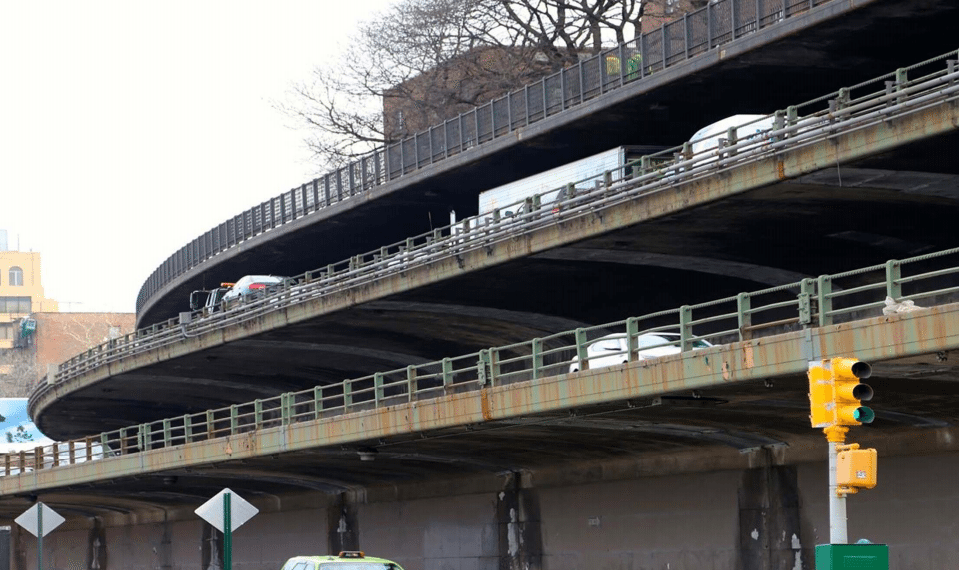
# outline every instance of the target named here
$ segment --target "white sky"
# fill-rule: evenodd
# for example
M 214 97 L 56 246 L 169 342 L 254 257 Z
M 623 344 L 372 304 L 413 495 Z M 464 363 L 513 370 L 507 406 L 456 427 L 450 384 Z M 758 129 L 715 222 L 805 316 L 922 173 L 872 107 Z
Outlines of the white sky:
M 317 172 L 291 120 L 274 109 L 271 102 L 282 99 L 293 82 L 308 79 L 314 66 L 338 55 L 359 21 L 385 8 L 393 0 L 240 2 L 41 1 L 4 1 L 0 7 L 0 229 L 8 230 L 8 248 L 41 252 L 45 295 L 60 302 L 60 310 L 134 312 L 138 290 L 150 273 L 175 250 L 229 217 L 312 178 Z

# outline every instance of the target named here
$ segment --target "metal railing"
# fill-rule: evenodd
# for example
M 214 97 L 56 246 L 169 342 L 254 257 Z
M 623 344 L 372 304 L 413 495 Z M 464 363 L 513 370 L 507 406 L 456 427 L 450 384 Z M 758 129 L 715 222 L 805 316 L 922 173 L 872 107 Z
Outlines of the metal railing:
M 172 319 L 111 340 L 67 360 L 30 395 L 30 407 L 56 385 L 110 363 L 212 331 L 229 327 L 296 304 L 309 302 L 444 259 L 486 248 L 551 225 L 597 212 L 647 195 L 711 176 L 720 171 L 772 157 L 786 150 L 813 144 L 846 131 L 860 129 L 936 105 L 942 105 L 959 98 L 959 65 L 953 52 L 776 113 L 770 130 L 739 141 L 731 131 L 718 147 L 693 154 L 690 143 L 640 159 L 585 181 L 573 181 L 565 186 L 566 196 L 562 201 L 543 204 L 543 196 L 555 194 L 557 189 L 523 200 L 520 214 L 506 216 L 503 212 L 516 211 L 519 204 L 506 205 L 490 213 L 468 219 L 293 277 L 274 294 L 258 298 L 242 297 L 224 305 L 224 310 L 194 312 L 187 320 Z M 910 73 L 922 71 L 926 74 L 909 80 Z M 582 190 L 583 182 L 592 184 L 591 190 Z
M 144 282 L 137 297 L 136 309 L 139 313 L 151 297 L 178 276 L 251 238 L 340 202 L 369 191 L 373 188 L 544 119 L 705 52 L 833 0 L 718 0 L 642 36 L 585 59 L 570 67 L 394 144 L 387 145 L 347 165 L 272 198 L 221 223 L 172 254 Z
M 566 331 L 520 343 L 489 348 L 468 354 L 377 373 L 368 376 L 197 413 L 130 426 L 78 440 L 37 448 L 33 451 L 3 455 L 0 466 L 7 475 L 77 463 L 224 437 L 366 410 L 527 381 L 679 353 L 797 330 L 929 307 L 959 301 L 959 248 L 948 250 L 836 274 L 804 279 L 798 282 L 604 324 Z M 612 339 L 625 339 L 618 349 L 609 350 L 603 343 Z

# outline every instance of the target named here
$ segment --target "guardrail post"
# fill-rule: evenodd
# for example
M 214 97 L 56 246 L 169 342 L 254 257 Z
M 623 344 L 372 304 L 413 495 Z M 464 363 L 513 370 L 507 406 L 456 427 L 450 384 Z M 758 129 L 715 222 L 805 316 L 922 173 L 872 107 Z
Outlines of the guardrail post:
M 815 293 L 815 281 L 809 278 L 804 278 L 800 284 L 800 292 L 798 298 L 798 322 L 804 328 L 808 328 L 812 323 L 812 316 L 813 312 L 812 307 L 812 300 Z
M 182 420 L 183 424 L 184 434 L 185 443 L 191 443 L 193 434 L 192 431 L 191 418 L 189 414 L 184 415 Z
M 412 364 L 407 367 L 407 384 L 408 400 L 413 401 L 416 393 L 418 389 L 417 382 L 417 370 Z
M 832 324 L 832 298 L 831 296 L 832 292 L 831 277 L 828 275 L 821 275 L 817 281 L 817 287 L 818 323 L 820 327 L 827 326 Z
M 886 289 L 887 295 L 897 301 L 902 297 L 901 276 L 901 262 L 897 260 L 890 260 L 885 263 Z
M 42 462 L 43 454 L 43 447 L 35 447 L 33 451 L 34 459 L 34 466 L 35 470 L 39 470 L 43 469 L 43 460 Z
M 291 401 L 293 398 L 291 393 L 285 393 L 280 396 L 281 402 L 281 411 L 282 425 L 287 426 L 292 423 L 292 405 Z
M 901 91 L 906 88 L 908 81 L 908 73 L 907 69 L 903 68 L 898 68 L 895 73 L 895 89 L 897 92 Z M 896 103 L 900 104 L 904 102 L 905 98 L 904 96 L 899 96 Z
M 453 380 L 452 363 L 451 359 L 447 357 L 442 360 L 442 381 L 444 389 L 449 388 L 453 384 Z
M 26 463 L 26 454 L 24 450 L 21 450 L 18 455 L 19 465 L 19 469 L 21 473 L 25 471 Z
M 648 174 L 651 170 L 651 160 L 649 156 L 645 155 L 640 158 L 640 175 L 642 176 Z
M 740 341 L 752 339 L 751 323 L 751 299 L 748 293 L 739 293 L 737 296 L 737 317 L 739 337 Z
M 4 469 L 5 475 L 10 475 L 11 471 L 11 456 L 9 453 L 5 453 L 7 454 L 4 454 Z
M 543 350 L 543 346 L 542 339 L 536 338 L 531 341 L 531 355 L 532 377 L 533 381 L 542 378 L 543 358 L 542 354 Z
M 103 449 L 103 453 L 106 453 L 109 449 L 109 436 L 105 433 L 101 433 L 100 438 L 100 442 Z M 91 452 L 88 447 L 88 459 L 89 461 Z M 121 439 L 122 442 L 122 436 Z
M 788 106 L 786 109 L 786 120 L 788 126 L 795 126 L 799 119 L 799 115 L 797 106 Z
M 630 317 L 626 321 L 627 361 L 632 362 L 638 359 L 638 340 L 639 328 L 638 319 L 634 317 Z
M 51 444 L 52 452 L 52 466 L 55 467 L 59 466 L 59 443 L 55 442 Z
M 207 439 L 211 439 L 215 437 L 215 421 L 214 414 L 212 410 L 207 410 L 206 415 L 206 421 Z
M 691 328 L 692 314 L 692 307 L 685 305 L 679 309 L 680 325 L 680 346 L 681 352 L 685 352 L 691 348 L 691 343 L 690 338 L 693 337 Z
M 574 333 L 575 347 L 579 363 L 579 367 L 581 371 L 589 370 L 589 366 L 587 350 L 587 344 L 586 331 L 581 328 L 577 328 Z
M 68 464 L 76 464 L 76 442 L 72 440 L 68 442 Z
M 137 435 L 138 448 L 140 451 L 149 450 L 151 442 L 150 441 L 150 429 L 149 424 L 140 424 Z
M 351 408 L 353 403 L 352 394 L 352 382 L 349 380 L 345 380 L 343 383 L 343 408 L 345 413 Z
M 383 385 L 383 373 L 378 372 L 373 375 L 374 385 L 374 406 L 379 407 L 381 401 L 385 395 Z
M 313 392 L 314 419 L 320 419 L 323 408 L 322 386 L 315 386 Z
M 232 404 L 229 409 L 230 419 L 230 435 L 234 435 L 238 433 L 238 408 L 236 404 Z
M 171 428 L 170 419 L 164 419 L 162 424 L 163 434 L 163 438 L 164 446 L 167 447 L 171 446 Z
M 489 366 L 489 349 L 482 349 L 478 352 L 477 365 L 477 380 L 481 385 L 485 385 L 489 384 L 490 378 L 488 366 Z

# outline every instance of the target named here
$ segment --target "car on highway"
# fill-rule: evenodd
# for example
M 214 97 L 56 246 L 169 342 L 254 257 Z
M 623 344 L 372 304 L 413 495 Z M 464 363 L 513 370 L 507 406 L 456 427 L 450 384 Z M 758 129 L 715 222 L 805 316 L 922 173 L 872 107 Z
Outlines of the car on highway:
M 393 561 L 381 558 L 369 557 L 360 551 L 342 551 L 338 555 L 304 556 L 298 556 L 291 558 L 283 565 L 281 570 L 403 570 L 399 564 Z
M 281 287 L 290 283 L 290 278 L 281 276 L 271 275 L 246 275 L 233 284 L 223 296 L 221 301 L 228 302 L 233 299 L 241 298 L 260 297 L 278 291 Z
M 604 336 L 588 344 L 586 348 L 589 369 L 595 369 L 627 363 L 629 361 L 626 334 L 619 333 Z M 679 345 L 680 335 L 676 333 L 667 332 L 644 333 L 637 337 L 637 355 L 639 360 L 651 359 L 674 354 L 681 353 Z M 712 347 L 710 342 L 700 339 L 692 341 L 693 350 Z M 578 372 L 580 368 L 579 356 L 574 356 L 569 367 L 569 373 Z

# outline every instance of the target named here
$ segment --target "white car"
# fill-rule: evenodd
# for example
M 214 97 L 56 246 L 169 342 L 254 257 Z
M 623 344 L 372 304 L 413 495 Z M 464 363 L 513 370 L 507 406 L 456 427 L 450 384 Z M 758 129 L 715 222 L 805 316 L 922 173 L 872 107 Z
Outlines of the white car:
M 589 369 L 595 369 L 627 363 L 629 361 L 626 335 L 620 333 L 605 336 L 590 343 L 586 349 Z M 636 339 L 637 343 L 637 355 L 639 360 L 650 359 L 668 355 L 677 354 L 681 352 L 679 345 L 680 336 L 678 333 L 659 332 L 639 335 Z M 704 340 L 693 340 L 692 345 L 693 350 L 711 347 L 712 344 Z M 572 360 L 569 369 L 570 373 L 580 371 L 579 359 L 576 355 Z
M 248 275 L 243 277 L 233 284 L 230 288 L 223 296 L 221 302 L 228 302 L 234 299 L 245 297 L 258 297 L 278 291 L 281 286 L 290 282 L 288 277 L 269 275 Z

